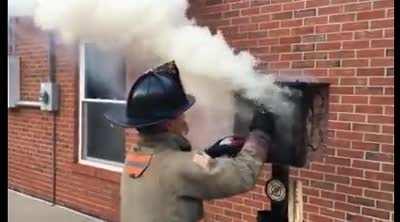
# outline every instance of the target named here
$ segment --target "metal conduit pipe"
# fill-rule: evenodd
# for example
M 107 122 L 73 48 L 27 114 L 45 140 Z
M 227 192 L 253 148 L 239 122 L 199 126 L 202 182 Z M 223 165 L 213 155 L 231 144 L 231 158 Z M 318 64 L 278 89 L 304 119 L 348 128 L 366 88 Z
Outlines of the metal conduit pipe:
M 54 206 L 56 203 L 56 166 L 57 168 L 56 161 L 56 133 L 57 127 L 56 120 L 57 112 L 55 111 L 52 113 L 53 117 L 53 128 L 52 137 L 53 141 L 52 158 L 52 169 L 53 173 L 52 178 L 52 205 Z M 56 59 L 55 50 L 54 43 L 55 45 L 54 38 L 54 33 L 50 31 L 48 34 L 49 41 L 48 56 L 49 69 L 48 76 L 49 82 L 51 82 L 55 83 L 56 81 Z

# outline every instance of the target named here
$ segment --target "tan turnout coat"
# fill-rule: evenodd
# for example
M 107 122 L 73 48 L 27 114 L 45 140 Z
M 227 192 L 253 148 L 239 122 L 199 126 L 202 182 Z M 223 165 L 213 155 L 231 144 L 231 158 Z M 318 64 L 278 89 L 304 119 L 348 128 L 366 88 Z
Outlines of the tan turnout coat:
M 142 138 L 132 152 L 139 152 L 153 155 L 146 169 L 141 176 L 134 178 L 129 176 L 125 166 L 122 174 L 121 187 L 121 222 L 195 222 L 203 217 L 203 205 L 202 201 L 217 198 L 222 198 L 248 191 L 253 187 L 263 162 L 252 144 L 246 143 L 241 152 L 234 158 L 223 157 L 211 159 L 202 150 L 180 151 L 191 146 L 184 137 L 169 133 L 165 133 L 148 137 Z

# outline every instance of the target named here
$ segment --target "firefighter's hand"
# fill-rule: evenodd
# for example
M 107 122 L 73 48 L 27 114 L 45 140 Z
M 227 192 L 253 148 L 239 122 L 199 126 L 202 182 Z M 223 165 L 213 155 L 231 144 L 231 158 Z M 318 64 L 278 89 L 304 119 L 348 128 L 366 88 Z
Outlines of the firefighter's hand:
M 229 136 L 219 140 L 209 148 L 204 151 L 211 157 L 214 158 L 222 156 L 234 157 L 239 153 L 245 142 L 245 139 L 241 137 L 237 136 Z

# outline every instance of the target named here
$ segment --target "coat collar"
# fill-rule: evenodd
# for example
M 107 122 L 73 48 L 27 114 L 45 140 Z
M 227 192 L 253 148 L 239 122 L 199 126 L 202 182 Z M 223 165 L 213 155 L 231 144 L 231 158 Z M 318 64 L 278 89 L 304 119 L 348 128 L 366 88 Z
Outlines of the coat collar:
M 136 147 L 133 149 L 138 150 L 145 151 L 153 153 L 157 153 L 163 150 L 168 149 L 174 149 L 184 151 L 189 151 L 191 150 L 191 146 L 189 141 L 184 137 L 183 136 L 167 132 L 168 133 L 163 133 L 151 135 L 141 136 L 138 142 Z

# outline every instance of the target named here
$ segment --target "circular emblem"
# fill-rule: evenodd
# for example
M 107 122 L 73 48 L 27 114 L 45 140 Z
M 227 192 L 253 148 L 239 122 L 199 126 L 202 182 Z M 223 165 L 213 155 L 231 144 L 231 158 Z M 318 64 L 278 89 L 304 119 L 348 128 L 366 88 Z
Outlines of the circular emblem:
M 266 188 L 266 192 L 268 196 L 272 201 L 276 201 L 279 202 L 284 200 L 286 196 L 286 189 L 283 183 L 280 181 L 276 179 L 275 179 L 268 181 Z

